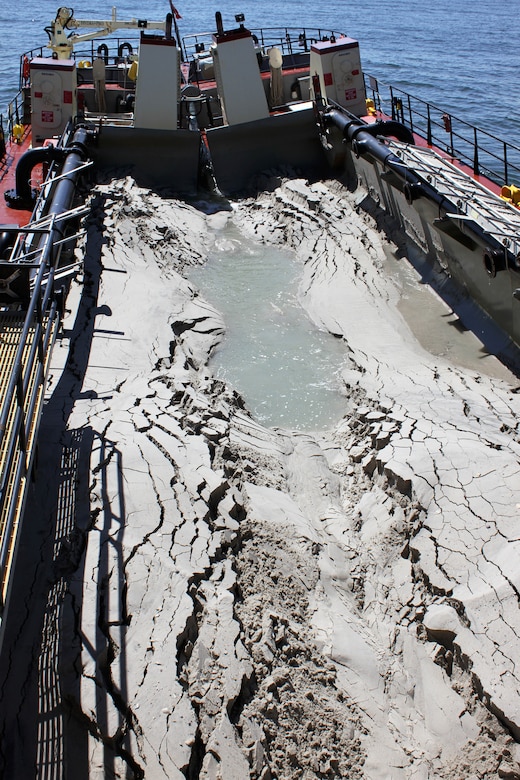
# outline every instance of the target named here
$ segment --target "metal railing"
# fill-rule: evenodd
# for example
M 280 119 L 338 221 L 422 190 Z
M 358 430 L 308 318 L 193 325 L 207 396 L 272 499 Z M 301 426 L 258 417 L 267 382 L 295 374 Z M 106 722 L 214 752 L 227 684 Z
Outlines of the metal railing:
M 99 57 L 103 58 L 107 67 L 106 84 L 118 84 L 124 88 L 131 88 L 135 85 L 128 80 L 128 68 L 138 51 L 140 42 L 139 36 L 130 34 L 123 37 L 110 36 L 94 39 L 76 44 L 72 56 L 81 65 L 92 62 Z M 285 65 L 307 65 L 312 42 L 338 37 L 339 33 L 322 28 L 306 28 L 274 27 L 272 28 L 250 29 L 260 52 L 265 55 L 272 46 L 278 47 L 286 60 Z M 186 62 L 198 59 L 205 52 L 208 56 L 214 33 L 209 31 L 185 36 L 179 41 L 182 56 Z M 10 116 L 23 117 L 24 63 L 36 57 L 48 56 L 47 48 L 41 46 L 26 52 L 20 57 L 19 74 L 20 90 L 17 107 L 13 105 Z M 77 69 L 78 82 L 92 80 L 91 70 L 88 65 Z M 11 126 L 18 122 L 14 121 Z
M 434 145 L 470 168 L 475 175 L 484 175 L 499 185 L 515 183 L 520 185 L 520 146 L 507 142 L 491 133 L 445 111 L 437 106 L 390 85 L 385 84 L 374 77 L 365 74 L 365 84 L 368 96 L 373 98 L 376 110 L 405 124 L 413 131 L 423 136 L 429 145 Z
M 466 121 L 425 100 L 385 83 L 370 75 L 365 75 L 367 95 L 372 97 L 377 110 L 408 125 L 412 130 L 422 135 L 430 145 L 434 145 L 466 165 L 476 174 L 482 174 L 499 184 L 520 184 L 520 147 Z M 342 34 L 325 28 L 296 28 L 295 27 L 250 28 L 260 54 L 264 55 L 275 45 L 282 52 L 285 67 L 305 66 L 308 62 L 310 47 L 313 42 L 338 38 Z M 128 78 L 128 67 L 139 47 L 139 36 L 131 36 L 98 38 L 77 45 L 72 56 L 80 63 L 91 63 L 98 57 L 102 57 L 107 65 L 106 82 L 130 89 L 135 85 Z M 20 91 L 9 106 L 7 119 L 1 121 L 5 136 L 11 135 L 13 126 L 24 119 L 24 61 L 45 55 L 46 47 L 38 47 L 24 54 L 20 59 Z M 209 48 L 213 40 L 213 30 L 181 37 L 179 44 L 185 61 L 196 61 L 209 55 Z M 89 67 L 78 69 L 78 78 L 89 82 L 92 78 Z
M 0 402 L 0 575 L 1 585 L 0 618 L 4 608 L 15 545 L 17 528 L 23 506 L 26 486 L 35 454 L 36 434 L 42 406 L 48 359 L 55 339 L 59 314 L 57 299 L 54 294 L 52 256 L 53 219 L 21 229 L 16 239 L 10 262 L 3 265 L 12 278 L 25 275 L 28 302 L 5 308 L 0 313 L 0 327 L 7 327 L 12 330 L 13 347 L 11 359 L 3 368 L 9 374 Z M 31 248 L 36 241 L 38 245 L 37 251 Z
M 21 132 L 23 136 L 26 131 L 26 126 L 29 120 L 26 114 L 25 97 L 23 91 L 20 89 L 8 105 L 6 114 L 0 114 L 0 129 L 1 137 L 6 145 L 9 138 L 14 138 L 14 130 L 16 126 L 22 127 Z M 0 147 L 0 180 L 2 179 L 7 168 L 7 161 L 5 157 L 5 148 Z
M 0 403 L 0 630 L 7 599 L 19 525 L 23 511 L 28 484 L 35 459 L 37 436 L 49 363 L 61 316 L 63 295 L 57 280 L 57 269 L 62 245 L 75 237 L 67 237 L 63 224 L 84 214 L 85 206 L 57 212 L 46 213 L 54 192 L 63 178 L 58 172 L 57 164 L 53 161 L 35 204 L 31 221 L 26 226 L 4 226 L 3 230 L 13 234 L 12 247 L 8 261 L 0 263 L 0 352 L 2 364 Z M 61 145 L 70 140 L 72 128 L 68 128 L 61 140 Z
M 20 524 L 24 509 L 28 486 L 35 463 L 38 431 L 50 361 L 62 314 L 67 283 L 64 277 L 70 277 L 78 265 L 74 262 L 64 265 L 62 259 L 69 260 L 70 247 L 85 232 L 77 228 L 80 219 L 89 211 L 86 205 L 73 206 L 73 194 L 77 179 L 88 165 L 84 158 L 84 145 L 88 139 L 87 130 L 75 127 L 71 121 L 57 143 L 64 151 L 64 160 L 50 162 L 48 173 L 40 189 L 29 224 L 21 226 L 4 226 L 1 230 L 11 234 L 9 260 L 0 263 L 0 643 L 2 638 L 5 614 L 11 591 L 12 574 Z
M 107 73 L 107 83 L 120 83 L 123 87 L 127 82 L 127 71 L 135 53 L 137 54 L 139 46 L 139 37 L 133 36 L 99 38 L 77 44 L 74 49 L 71 56 L 79 64 L 91 63 L 100 56 L 110 68 Z M 39 47 L 28 51 L 20 56 L 19 77 L 20 100 L 23 101 L 23 88 L 27 82 L 24 72 L 24 64 L 36 57 L 49 57 L 49 50 L 45 47 Z M 88 79 L 92 81 L 91 72 L 87 66 L 84 70 Z M 81 80 L 83 67 L 78 67 L 77 72 L 79 83 Z M 118 70 L 118 66 L 123 66 Z
M 248 28 L 252 35 L 255 42 L 265 54 L 271 47 L 276 46 L 286 56 L 295 56 L 309 53 L 311 43 L 326 39 L 338 38 L 340 33 L 325 29 L 317 28 L 294 28 L 285 27 L 259 28 Z M 203 32 L 197 34 L 187 35 L 182 38 L 182 45 L 187 60 L 192 59 L 204 52 L 209 53 L 209 47 L 213 40 L 214 32 Z

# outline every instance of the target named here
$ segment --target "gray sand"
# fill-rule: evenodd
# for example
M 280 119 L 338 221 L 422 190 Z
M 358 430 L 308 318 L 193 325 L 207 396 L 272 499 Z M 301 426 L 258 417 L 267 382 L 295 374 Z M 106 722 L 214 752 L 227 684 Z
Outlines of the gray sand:
M 406 304 L 395 273 L 396 248 L 337 183 L 280 182 L 269 192 L 208 216 L 188 204 L 160 198 L 126 180 L 97 188 L 86 244 L 84 272 L 71 289 L 64 333 L 55 350 L 41 432 L 39 467 L 25 522 L 26 541 L 20 553 L 20 606 L 9 630 L 3 685 L 2 749 L 11 777 L 28 778 L 52 756 L 56 778 L 302 778 L 447 779 L 520 778 L 520 677 L 515 667 L 520 654 L 520 461 L 518 381 L 467 333 L 464 347 L 449 347 L 446 332 L 414 334 L 408 323 L 422 315 Z M 313 321 L 345 340 L 349 361 L 343 373 L 346 413 L 335 429 L 310 433 L 264 427 L 252 418 L 239 395 L 214 377 L 207 360 L 225 332 L 222 318 L 183 276 L 188 265 L 203 262 L 227 219 L 249 236 L 293 248 L 302 264 L 301 301 Z M 424 307 L 442 306 L 428 291 Z M 455 362 L 457 348 L 465 354 L 465 367 Z

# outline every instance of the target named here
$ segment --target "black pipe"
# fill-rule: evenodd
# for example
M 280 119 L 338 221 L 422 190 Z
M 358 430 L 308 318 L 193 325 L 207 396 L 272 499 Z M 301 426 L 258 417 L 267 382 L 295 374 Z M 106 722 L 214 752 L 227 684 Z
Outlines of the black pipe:
M 28 209 L 32 210 L 36 197 L 36 192 L 31 189 L 30 180 L 32 171 L 36 165 L 43 163 L 61 162 L 64 157 L 64 150 L 53 146 L 47 146 L 30 149 L 22 155 L 17 164 L 15 178 L 15 189 L 6 191 L 4 195 L 6 201 L 9 207 L 16 209 Z
M 383 136 L 393 136 L 402 142 L 414 145 L 415 141 L 413 133 L 407 126 L 395 120 L 379 120 L 369 125 L 362 125 L 352 130 L 351 135 L 352 140 L 360 131 L 369 133 L 372 137 Z
M 84 127 L 78 127 L 74 134 L 71 144 L 64 149 L 65 157 L 59 180 L 56 184 L 50 200 L 50 206 L 45 216 L 53 215 L 57 217 L 61 214 L 66 213 L 72 206 L 78 181 L 81 174 L 81 167 L 88 156 L 88 143 L 93 131 L 89 131 Z M 51 238 L 52 244 L 64 237 L 70 220 L 55 219 Z M 53 262 L 57 261 L 63 245 L 61 245 L 54 252 Z
M 0 261 L 3 261 L 7 259 L 8 254 L 11 250 L 14 244 L 14 238 L 12 232 L 5 231 L 0 234 Z
M 63 216 L 60 220 L 60 215 L 66 215 L 73 205 L 77 184 L 82 172 L 82 165 L 88 156 L 88 143 L 94 133 L 79 125 L 75 131 L 71 142 L 67 146 L 56 149 L 50 154 L 61 153 L 55 157 L 64 160 L 56 182 L 49 180 L 45 185 L 51 188 L 44 201 L 44 207 L 38 219 L 54 217 L 51 223 L 52 227 L 48 236 L 43 230 L 31 247 L 31 252 L 37 253 L 39 249 L 43 249 L 49 243 L 53 251 L 45 258 L 48 266 L 56 267 L 65 244 L 61 240 L 70 234 L 70 227 L 74 217 Z M 22 171 L 32 170 L 28 163 L 36 164 L 42 158 L 35 155 L 30 155 L 29 162 L 23 161 Z M 47 152 L 54 147 L 33 150 L 39 153 Z M 18 168 L 24 159 L 25 154 L 18 164 L 16 174 L 17 180 L 19 175 Z M 31 209 L 33 205 L 31 200 Z
M 88 155 L 87 147 L 89 136 L 89 131 L 83 127 L 79 127 L 75 132 L 74 136 L 70 145 L 63 150 L 64 156 L 64 160 L 60 175 L 60 179 L 57 183 L 52 198 L 49 213 L 55 214 L 59 214 L 70 209 L 77 182 L 79 172 L 78 170 Z
M 106 65 L 108 65 L 109 59 L 109 50 L 107 44 L 103 43 L 98 46 L 97 53 L 99 58 L 103 59 Z
M 123 58 L 123 56 L 129 56 L 133 54 L 133 50 L 132 45 L 128 42 L 124 42 L 119 45 L 118 50 L 118 56 L 119 58 Z M 124 51 L 128 52 L 128 55 L 123 55 Z
M 165 33 L 165 39 L 168 40 L 172 40 L 172 26 L 173 18 L 171 13 L 166 14 Z
M 6 191 L 4 196 L 9 207 L 17 209 L 33 209 L 37 193 L 31 189 L 30 180 L 32 171 L 35 166 L 42 163 L 50 164 L 53 162 L 64 163 L 62 173 L 74 170 L 87 156 L 87 146 L 89 134 L 85 128 L 79 127 L 76 131 L 70 145 L 66 148 L 50 146 L 34 148 L 26 151 L 17 164 L 15 176 L 15 190 Z M 61 186 L 61 181 L 57 183 L 56 192 L 66 189 L 68 185 Z
M 423 195 L 434 201 L 439 207 L 448 205 L 445 197 L 424 182 L 396 155 L 383 143 L 373 136 L 373 132 L 369 128 L 375 125 L 366 125 L 360 120 L 344 114 L 336 109 L 329 109 L 325 114 L 325 121 L 333 124 L 340 129 L 345 140 L 351 143 L 352 150 L 356 156 L 368 156 L 378 161 L 386 171 L 391 171 L 403 185 L 403 190 L 409 203 Z M 384 122 L 374 123 L 378 130 L 378 135 L 395 135 L 397 122 L 390 120 L 388 134 L 383 131 Z
M 353 153 L 358 157 L 370 157 L 381 164 L 385 172 L 391 172 L 392 177 L 410 205 L 419 198 L 423 197 L 434 203 L 439 208 L 439 217 L 443 220 L 449 219 L 458 233 L 469 237 L 485 250 L 490 251 L 490 245 L 504 253 L 504 248 L 500 242 L 492 237 L 477 223 L 441 215 L 448 213 L 457 215 L 458 207 L 427 182 L 422 179 L 383 143 L 373 135 L 397 135 L 399 123 L 392 119 L 387 122 L 378 122 L 373 125 L 366 125 L 359 119 L 346 114 L 337 109 L 329 108 L 324 115 L 325 123 L 332 123 L 342 132 L 344 139 L 350 143 Z M 389 132 L 383 131 L 386 124 Z M 370 130 L 373 126 L 377 130 Z

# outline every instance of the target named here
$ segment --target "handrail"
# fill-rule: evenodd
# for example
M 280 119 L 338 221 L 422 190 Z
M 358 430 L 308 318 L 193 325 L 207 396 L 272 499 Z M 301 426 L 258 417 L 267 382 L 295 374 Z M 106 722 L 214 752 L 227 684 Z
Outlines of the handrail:
M 342 34 L 332 30 L 317 28 L 293 27 L 282 26 L 269 28 L 247 28 L 264 51 L 273 46 L 277 46 L 285 54 L 308 53 L 310 44 L 333 36 L 338 37 Z M 194 34 L 187 35 L 182 38 L 184 50 L 186 51 L 188 58 L 192 58 L 197 52 L 196 45 L 210 43 L 215 32 L 202 32 Z
M 103 57 L 107 65 L 106 84 L 117 84 L 125 89 L 132 90 L 136 84 L 128 79 L 128 69 L 138 51 L 140 40 L 139 36 L 132 32 L 128 35 L 97 38 L 77 44 L 71 55 L 78 63 L 91 63 L 98 57 Z M 280 26 L 271 28 L 251 28 L 250 30 L 264 54 L 273 46 L 277 46 L 285 56 L 308 57 L 311 43 L 334 36 L 339 37 L 340 33 L 323 28 L 313 28 Z M 185 54 L 187 62 L 197 58 L 197 44 L 204 43 L 208 48 L 213 39 L 214 32 L 209 31 L 184 36 L 178 43 Z M 23 89 L 26 85 L 24 78 L 24 62 L 33 58 L 45 56 L 46 47 L 40 46 L 22 54 L 20 58 L 17 115 L 23 116 Z M 85 79 L 90 84 L 92 80 L 91 69 L 87 66 L 77 69 L 78 85 Z
M 0 475 L 0 518 L 2 534 L 0 548 L 0 574 L 1 584 L 0 617 L 4 606 L 4 600 L 7 590 L 13 530 L 19 513 L 24 481 L 29 473 L 35 450 L 30 448 L 31 434 L 35 428 L 40 410 L 47 358 L 55 336 L 55 327 L 58 314 L 56 301 L 53 297 L 52 235 L 53 222 L 37 231 L 31 230 L 32 234 L 38 232 L 44 235 L 37 263 L 22 264 L 35 271 L 30 302 L 26 310 L 17 345 L 10 378 L 0 404 L 0 448 L 3 453 L 2 471 Z M 11 257 L 11 262 L 15 263 L 18 257 Z
M 389 116 L 408 125 L 412 131 L 417 132 L 424 137 L 430 146 L 435 146 L 466 165 L 477 175 L 482 174 L 499 185 L 510 184 L 514 181 L 520 185 L 520 146 L 506 141 L 490 132 L 475 126 L 465 120 L 445 111 L 434 104 L 410 94 L 398 88 L 385 84 L 372 76 L 365 74 L 365 83 L 368 95 L 372 96 L 376 110 L 385 116 Z
M 4 301 L 0 319 L 10 337 L 4 343 L 7 350 L 1 354 L 5 360 L 0 407 L 0 629 L 10 590 L 10 579 L 19 524 L 27 491 L 27 482 L 34 462 L 38 424 L 42 409 L 45 384 L 50 357 L 56 336 L 61 313 L 60 292 L 55 282 L 60 252 L 56 250 L 62 242 L 71 240 L 62 226 L 86 212 L 84 206 L 66 208 L 72 201 L 77 178 L 85 167 L 81 163 L 89 133 L 81 126 L 74 128 L 71 124 L 59 143 L 67 143 L 66 156 L 63 166 L 68 176 L 58 174 L 54 162 L 36 203 L 30 223 L 26 226 L 5 228 L 17 234 L 8 263 L 2 264 Z M 49 186 L 55 188 L 52 192 L 46 192 Z
M 371 94 L 377 109 L 382 114 L 404 122 L 414 131 L 421 133 L 430 145 L 434 145 L 467 165 L 476 175 L 483 174 L 500 185 L 515 182 L 520 186 L 520 147 L 462 119 L 425 100 L 385 83 L 370 75 L 365 75 L 367 94 Z M 97 38 L 76 46 L 72 56 L 78 61 L 93 61 L 100 53 L 100 43 L 112 67 L 107 70 L 107 84 L 118 83 L 124 88 L 133 88 L 133 83 L 128 82 L 128 69 L 117 65 L 128 65 L 139 45 L 139 36 L 131 35 Z M 338 32 L 329 29 L 281 26 L 269 28 L 249 28 L 264 53 L 272 46 L 278 46 L 284 55 L 302 56 L 308 53 L 311 42 L 341 36 Z M 20 91 L 9 107 L 7 132 L 11 134 L 13 126 L 23 115 L 23 65 L 25 59 L 44 55 L 45 47 L 41 46 L 24 53 L 20 59 Z M 213 39 L 214 31 L 185 35 L 179 42 L 189 61 L 201 56 Z
M 12 137 L 15 125 L 24 124 L 25 115 L 24 114 L 24 95 L 22 90 L 20 89 L 9 103 L 5 114 L 1 112 L 0 119 L 0 123 L 6 143 L 9 137 Z M 5 161 L 2 154 L 0 156 L 0 180 L 5 172 Z
M 138 35 L 130 33 L 124 36 L 107 36 L 76 44 L 71 56 L 78 62 L 92 62 L 101 55 L 110 67 L 107 70 L 106 84 L 116 83 L 125 88 L 133 88 L 134 84 L 128 80 L 128 67 L 138 50 L 140 39 Z M 334 36 L 339 37 L 340 33 L 324 28 L 313 28 L 280 26 L 269 28 L 251 28 L 250 31 L 257 41 L 264 53 L 273 46 L 278 46 L 284 55 L 302 56 L 308 53 L 313 42 Z M 188 61 L 194 59 L 197 54 L 196 45 L 202 43 L 207 47 L 212 41 L 214 32 L 209 31 L 183 36 L 179 43 Z M 40 46 L 23 53 L 20 58 L 19 75 L 19 100 L 18 115 L 23 115 L 22 107 L 24 80 L 24 60 L 45 56 L 46 46 Z M 77 70 L 78 79 L 81 84 L 82 70 L 90 81 L 88 66 Z

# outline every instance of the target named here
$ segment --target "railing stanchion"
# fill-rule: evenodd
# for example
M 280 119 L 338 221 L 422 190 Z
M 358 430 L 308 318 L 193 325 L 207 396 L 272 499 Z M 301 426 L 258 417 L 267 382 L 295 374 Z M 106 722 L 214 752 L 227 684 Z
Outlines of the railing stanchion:
M 14 368 L 17 372 L 16 390 L 17 402 L 21 419 L 18 432 L 19 437 L 20 449 L 25 459 L 27 448 L 27 444 L 25 432 L 25 396 L 23 382 L 22 366 L 19 364 Z
M 411 102 L 411 97 L 412 96 L 408 95 L 408 109 L 409 119 L 410 129 L 413 133 L 414 131 L 414 127 L 412 111 Z
M 474 131 L 474 155 L 473 170 L 475 175 L 479 175 L 480 171 L 479 166 L 479 157 L 478 140 L 477 129 L 475 126 Z
M 382 83 L 369 74 L 365 74 L 365 82 L 374 92 L 374 101 L 376 105 L 380 104 L 382 114 L 391 115 L 392 119 L 405 123 L 404 118 L 404 101 L 407 101 L 407 123 L 412 132 L 419 131 L 425 138 L 429 146 L 437 146 L 445 149 L 449 155 L 455 158 L 476 175 L 484 175 L 497 184 L 509 183 L 509 180 L 520 182 L 520 146 L 502 139 L 485 130 L 442 110 L 433 103 L 429 103 L 398 88 Z M 444 130 L 449 136 L 447 143 L 437 131 L 444 125 L 434 118 L 438 112 L 449 120 L 444 126 Z M 382 99 L 383 94 L 389 94 L 391 103 L 384 111 L 387 101 Z

